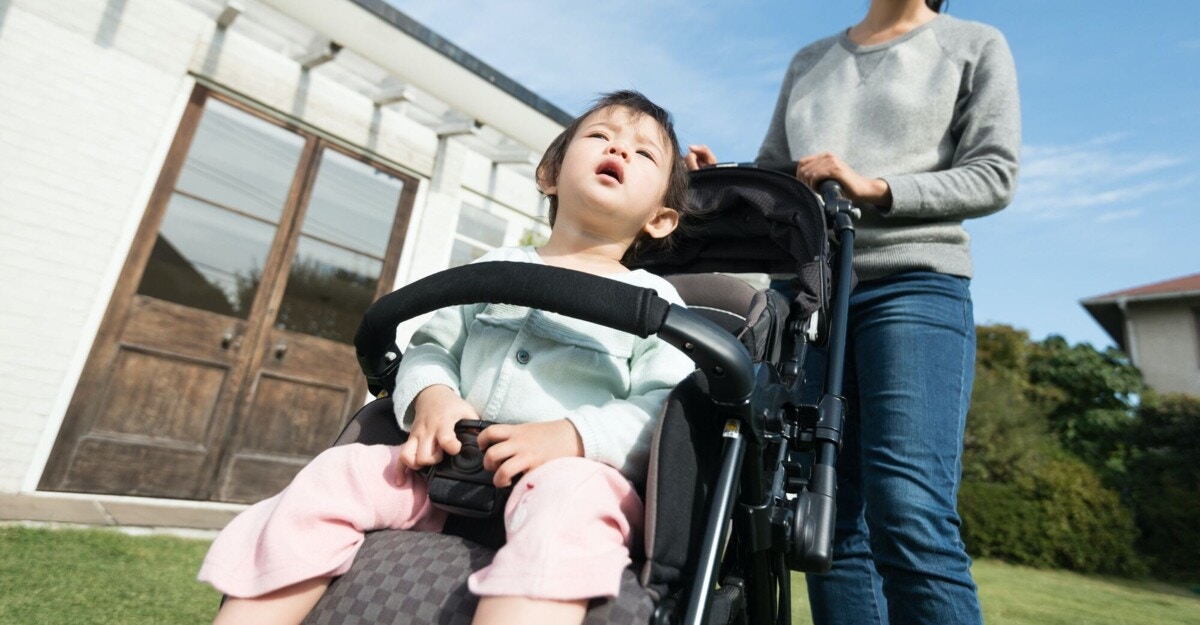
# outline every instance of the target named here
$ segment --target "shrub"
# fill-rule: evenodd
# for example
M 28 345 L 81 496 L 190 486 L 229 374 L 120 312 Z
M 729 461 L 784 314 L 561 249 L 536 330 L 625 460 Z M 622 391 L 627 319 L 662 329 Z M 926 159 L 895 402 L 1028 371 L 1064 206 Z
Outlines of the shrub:
M 1200 582 L 1200 533 L 1196 529 L 1200 524 L 1200 398 L 1183 395 L 1158 396 L 1149 393 L 1143 400 L 1139 413 L 1140 419 L 1134 438 L 1137 455 L 1131 464 L 1130 479 L 1138 523 L 1142 536 L 1138 546 L 1150 559 L 1155 573 L 1161 576 L 1191 582 Z
M 1131 513 L 1121 504 L 1116 493 L 1104 488 L 1093 470 L 1077 459 L 1061 454 L 1032 464 L 1011 482 L 993 483 L 964 481 L 960 494 L 959 507 L 963 520 L 963 536 L 969 552 L 976 556 L 1000 558 L 1015 563 L 1041 567 L 1063 568 L 1080 572 L 1140 575 L 1146 573 L 1145 565 L 1133 550 L 1137 532 Z
M 962 520 L 962 537 L 971 556 L 1002 559 L 1008 562 L 1046 568 L 1054 566 L 1051 550 L 1044 544 L 1044 534 L 1040 531 L 1043 519 L 1035 501 L 1026 498 L 1022 489 L 1015 484 L 964 481 L 960 490 L 958 505 Z

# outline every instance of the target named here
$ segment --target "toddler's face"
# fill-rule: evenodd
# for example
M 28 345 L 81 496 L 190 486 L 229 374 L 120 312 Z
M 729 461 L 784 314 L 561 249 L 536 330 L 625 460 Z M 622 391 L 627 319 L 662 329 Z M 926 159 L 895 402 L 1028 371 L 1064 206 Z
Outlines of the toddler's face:
M 605 224 L 622 238 L 635 237 L 664 209 L 663 204 L 674 159 L 662 129 L 652 117 L 635 113 L 618 106 L 597 111 L 584 120 L 568 146 L 560 169 L 557 184 L 546 192 L 558 194 L 558 221 L 566 218 L 583 220 L 593 224 Z

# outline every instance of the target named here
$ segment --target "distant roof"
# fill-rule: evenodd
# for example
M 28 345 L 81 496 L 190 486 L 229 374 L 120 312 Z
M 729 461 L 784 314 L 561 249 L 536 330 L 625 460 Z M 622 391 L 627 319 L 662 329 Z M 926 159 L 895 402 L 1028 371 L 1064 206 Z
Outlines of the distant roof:
M 1080 303 L 1112 338 L 1122 350 L 1126 350 L 1125 314 L 1122 308 L 1126 303 L 1151 300 L 1165 300 L 1200 297 L 1200 273 L 1197 273 L 1083 299 Z
M 370 12 L 399 30 L 418 40 L 523 103 L 563 126 L 569 125 L 574 117 L 530 90 L 408 16 L 383 0 L 353 0 L 354 3 Z
M 1180 277 L 1092 297 L 1084 299 L 1084 303 L 1099 303 L 1108 301 L 1129 300 L 1178 296 L 1182 297 L 1200 294 L 1200 273 Z

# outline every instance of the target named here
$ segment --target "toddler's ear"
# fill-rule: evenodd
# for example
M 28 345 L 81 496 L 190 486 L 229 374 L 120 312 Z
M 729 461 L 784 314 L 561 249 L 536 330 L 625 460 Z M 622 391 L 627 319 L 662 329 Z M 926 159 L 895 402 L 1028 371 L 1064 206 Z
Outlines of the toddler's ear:
M 536 179 L 537 187 L 542 194 L 548 196 L 557 194 L 557 181 L 552 179 L 547 170 L 548 169 L 544 164 L 536 170 Z
M 680 216 L 678 211 L 669 207 L 662 207 L 656 215 L 644 226 L 643 231 L 647 233 L 650 237 L 657 239 L 663 238 L 671 234 L 679 225 Z

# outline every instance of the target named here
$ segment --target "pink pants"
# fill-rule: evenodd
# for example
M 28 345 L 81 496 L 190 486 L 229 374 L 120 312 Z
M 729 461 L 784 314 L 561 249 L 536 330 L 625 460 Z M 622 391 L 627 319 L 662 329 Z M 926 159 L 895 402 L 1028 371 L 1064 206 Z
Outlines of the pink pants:
M 424 478 L 411 472 L 405 487 L 394 484 L 398 447 L 351 444 L 326 450 L 305 467 L 282 493 L 255 504 L 234 518 L 213 542 L 198 577 L 233 597 L 256 597 L 312 578 L 338 576 L 348 571 L 367 531 L 382 529 L 440 531 L 446 515 L 429 504 Z M 639 533 L 644 508 L 633 487 L 615 468 L 582 458 L 558 458 L 530 472 L 517 483 L 505 509 L 507 540 L 490 565 L 469 576 L 468 587 L 476 595 L 514 595 L 542 599 L 567 600 L 617 596 L 621 573 L 628 565 L 631 537 Z

